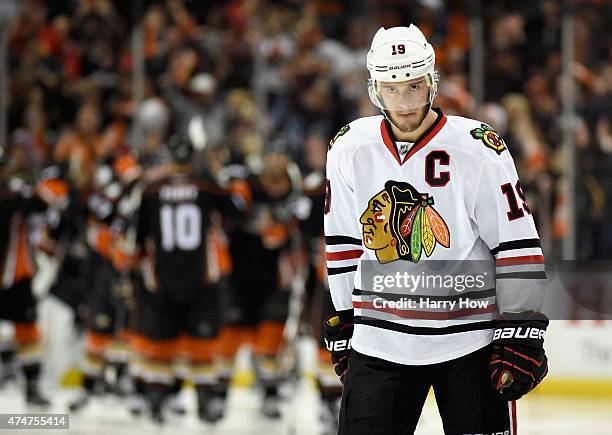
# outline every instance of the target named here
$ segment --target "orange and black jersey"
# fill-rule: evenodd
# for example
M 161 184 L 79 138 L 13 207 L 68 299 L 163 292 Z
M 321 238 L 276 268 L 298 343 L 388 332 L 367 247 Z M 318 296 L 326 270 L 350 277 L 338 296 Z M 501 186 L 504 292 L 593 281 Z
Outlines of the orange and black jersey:
M 311 209 L 311 201 L 297 189 L 292 189 L 281 196 L 274 196 L 269 193 L 257 177 L 250 177 L 247 182 L 252 193 L 252 201 L 248 212 L 239 226 L 239 231 L 260 236 L 265 246 L 271 249 L 283 249 L 289 241 L 289 234 L 300 226 L 300 222 L 307 218 Z
M 116 207 L 116 201 L 109 198 L 101 192 L 94 192 L 89 197 L 87 201 L 87 239 L 90 247 L 104 258 L 111 260 L 112 251 L 114 240 L 114 235 L 111 229 L 111 223 L 115 215 Z
M 187 291 L 216 281 L 219 276 L 219 269 L 223 267 L 224 258 L 220 258 L 218 226 L 214 224 L 213 214 L 217 212 L 224 217 L 238 213 L 241 208 L 235 195 L 214 183 L 197 179 L 187 174 L 176 174 L 151 184 L 144 190 L 138 217 L 137 241 L 144 253 L 146 258 L 152 261 L 152 280 L 148 283 L 169 291 Z
M 35 189 L 29 188 L 14 190 L 4 183 L 0 184 L 0 288 L 9 288 L 21 280 L 31 278 L 34 273 L 34 264 L 30 247 L 28 218 L 33 214 L 45 212 L 50 206 L 61 209 L 67 199 L 68 187 L 62 180 L 45 180 L 38 184 Z
M 142 173 L 142 169 L 130 153 L 121 152 L 107 157 L 96 169 L 97 190 L 87 198 L 87 233 L 88 241 L 93 250 L 105 258 L 111 260 L 113 253 L 114 245 L 118 236 L 125 230 L 127 216 L 120 214 L 120 206 L 124 198 L 130 196 Z

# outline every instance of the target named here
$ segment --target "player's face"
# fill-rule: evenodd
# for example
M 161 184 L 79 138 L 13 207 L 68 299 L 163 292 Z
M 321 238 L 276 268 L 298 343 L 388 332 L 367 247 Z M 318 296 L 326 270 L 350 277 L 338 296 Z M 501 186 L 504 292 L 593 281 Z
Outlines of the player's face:
M 389 194 L 383 190 L 369 201 L 368 206 L 360 218 L 360 223 L 362 224 L 363 240 L 366 247 L 373 250 L 379 250 L 385 248 L 390 245 L 393 236 L 391 232 L 391 221 L 392 203 Z
M 421 124 L 427 114 L 427 110 L 430 97 L 431 87 L 426 77 L 422 77 L 417 79 L 401 82 L 378 82 L 378 93 L 393 122 L 401 131 L 408 132 L 416 130 Z
M 291 189 L 291 182 L 287 175 L 285 171 L 268 170 L 264 172 L 260 178 L 261 183 L 263 187 L 267 194 L 274 198 L 279 198 L 289 193 Z

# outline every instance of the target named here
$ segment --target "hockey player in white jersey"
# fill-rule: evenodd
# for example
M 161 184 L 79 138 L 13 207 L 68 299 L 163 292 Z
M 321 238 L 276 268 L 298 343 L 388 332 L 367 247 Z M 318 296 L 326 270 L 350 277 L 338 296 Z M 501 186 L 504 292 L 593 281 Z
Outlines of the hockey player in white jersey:
M 446 434 L 514 434 L 516 429 L 515 401 L 530 391 L 547 375 L 547 361 L 543 345 L 548 319 L 540 313 L 546 276 L 538 235 L 511 156 L 503 139 L 491 127 L 479 121 L 445 114 L 432 106 L 439 85 L 434 50 L 416 25 L 377 30 L 367 57 L 369 96 L 383 115 L 357 119 L 341 129 L 330 143 L 327 165 L 327 194 L 325 210 L 326 254 L 329 284 L 336 312 L 325 319 L 326 343 L 344 387 L 340 419 L 340 434 L 413 434 L 428 391 L 433 387 Z M 440 260 L 448 264 L 463 262 L 489 279 L 491 285 L 466 291 L 458 285 L 443 294 L 422 286 L 405 291 L 396 279 L 400 273 L 423 275 L 424 265 Z M 459 302 L 469 297 L 471 304 L 462 307 Z M 392 287 L 380 289 L 381 282 Z

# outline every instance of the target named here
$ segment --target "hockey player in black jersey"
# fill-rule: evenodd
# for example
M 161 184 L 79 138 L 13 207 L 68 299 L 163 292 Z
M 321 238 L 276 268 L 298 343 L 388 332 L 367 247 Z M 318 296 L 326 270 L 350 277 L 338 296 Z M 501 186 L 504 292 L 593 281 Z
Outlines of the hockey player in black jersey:
M 214 366 L 220 317 L 219 284 L 224 272 L 212 216 L 215 211 L 223 215 L 237 213 L 246 206 L 248 200 L 240 189 L 226 190 L 211 182 L 193 177 L 190 163 L 194 150 L 188 139 L 173 137 L 168 146 L 175 162 L 170 175 L 152 183 L 144 190 L 138 216 L 137 243 L 140 251 L 141 267 L 146 290 L 139 293 L 137 303 L 137 330 L 133 340 L 134 350 L 138 355 L 141 374 L 147 385 L 147 393 L 153 420 L 163 422 L 163 407 L 174 379 L 171 366 L 178 357 L 186 358 L 190 367 L 190 379 L 195 385 L 198 398 L 198 414 L 203 421 L 214 422 L 224 415 L 226 388 L 219 388 Z
M 301 186 L 301 177 L 296 167 L 290 163 L 284 154 L 272 152 L 265 156 L 261 171 L 248 177 L 253 199 L 249 211 L 232 234 L 231 241 L 231 251 L 234 268 L 231 281 L 233 293 L 230 312 L 233 318 L 227 320 L 222 337 L 226 358 L 231 359 L 241 343 L 246 342 L 250 344 L 258 385 L 263 393 L 260 411 L 267 417 L 274 419 L 281 417 L 279 388 L 284 376 L 280 361 L 281 350 L 285 344 L 285 327 L 288 316 L 292 279 L 298 261 L 296 252 L 301 247 L 296 235 L 300 222 L 304 215 L 302 210 L 304 201 Z
M 41 371 L 41 350 L 40 346 L 41 332 L 37 325 L 37 311 L 36 302 L 32 289 L 32 281 L 36 268 L 33 253 L 32 233 L 34 226 L 38 227 L 38 244 L 43 244 L 55 219 L 50 216 L 57 215 L 66 207 L 68 188 L 65 182 L 55 177 L 44 177 L 31 186 L 13 177 L 6 161 L 0 164 L 0 319 L 13 321 L 15 340 L 17 347 L 17 359 L 25 377 L 25 397 L 28 405 L 49 406 L 50 402 L 39 392 L 39 379 Z M 32 224 L 35 214 L 41 217 L 37 225 Z
M 88 196 L 86 223 L 90 262 L 90 284 L 87 289 L 88 311 L 86 324 L 83 390 L 69 405 L 69 409 L 75 413 L 87 405 L 92 394 L 105 390 L 123 395 L 128 392 L 127 362 L 129 353 L 127 340 L 128 320 L 130 310 L 131 284 L 128 279 L 120 274 L 114 264 L 117 254 L 119 233 L 116 222 L 119 218 L 119 206 L 121 198 L 141 173 L 141 169 L 130 154 L 124 151 L 116 151 L 98 164 L 95 171 L 94 191 Z M 110 368 L 114 372 L 116 381 L 112 384 L 107 383 L 105 374 Z

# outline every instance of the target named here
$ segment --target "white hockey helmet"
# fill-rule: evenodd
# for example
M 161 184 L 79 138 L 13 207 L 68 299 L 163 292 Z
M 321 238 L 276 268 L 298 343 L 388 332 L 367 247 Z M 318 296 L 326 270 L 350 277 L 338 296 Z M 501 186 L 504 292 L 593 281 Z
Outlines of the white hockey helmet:
M 368 82 L 368 92 L 372 103 L 382 110 L 414 110 L 431 103 L 437 94 L 438 89 L 439 75 L 435 68 L 435 53 L 433 48 L 419 29 L 412 23 L 409 27 L 395 27 L 387 29 L 381 27 L 375 34 L 369 51 L 367 55 L 367 68 L 370 74 Z

